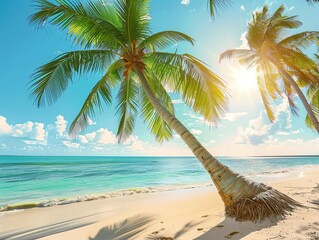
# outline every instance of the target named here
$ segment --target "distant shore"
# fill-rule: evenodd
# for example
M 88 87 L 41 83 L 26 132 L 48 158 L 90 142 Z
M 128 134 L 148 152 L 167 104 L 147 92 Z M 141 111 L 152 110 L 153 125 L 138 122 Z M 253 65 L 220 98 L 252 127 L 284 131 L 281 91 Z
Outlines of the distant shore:
M 303 172 L 294 179 L 284 180 L 268 183 L 273 187 L 285 193 L 306 206 L 295 211 L 285 219 L 277 222 L 268 220 L 258 224 L 250 222 L 237 222 L 232 219 L 225 218 L 223 205 L 217 192 L 211 187 L 195 188 L 163 192 L 143 193 L 64 205 L 42 208 L 37 208 L 4 212 L 0 212 L 0 239 L 64 239 L 96 239 L 158 239 L 162 237 L 170 237 L 174 239 L 197 239 L 201 240 L 222 239 L 316 239 L 319 235 L 319 223 L 318 219 L 319 209 L 319 166 L 309 171 Z

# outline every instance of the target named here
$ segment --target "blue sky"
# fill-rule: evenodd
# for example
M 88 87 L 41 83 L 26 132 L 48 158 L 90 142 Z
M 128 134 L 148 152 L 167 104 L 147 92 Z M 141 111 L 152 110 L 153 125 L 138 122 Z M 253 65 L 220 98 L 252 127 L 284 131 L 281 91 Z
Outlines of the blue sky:
M 0 105 L 0 154 L 39 155 L 192 155 L 184 144 L 176 135 L 169 143 L 157 144 L 142 121 L 138 121 L 133 136 L 123 145 L 117 144 L 114 134 L 117 127 L 117 119 L 114 115 L 114 106 L 94 117 L 90 126 L 75 140 L 68 140 L 67 131 L 70 123 L 77 114 L 86 96 L 98 78 L 98 74 L 90 74 L 76 80 L 54 106 L 37 109 L 28 97 L 27 84 L 35 69 L 62 53 L 75 48 L 65 34 L 50 26 L 37 31 L 29 25 L 27 19 L 34 11 L 31 0 L 9 0 L 1 2 L 0 14 L 1 42 L 0 46 L 1 54 L 0 60 L 1 72 Z M 284 2 L 282 1 L 259 1 L 237 0 L 231 7 L 221 10 L 215 20 L 210 19 L 206 6 L 206 0 L 151 0 L 152 28 L 154 32 L 165 30 L 175 30 L 187 33 L 197 41 L 194 47 L 184 44 L 172 47 L 167 51 L 175 51 L 177 46 L 179 52 L 188 52 L 203 60 L 220 76 L 229 84 L 231 95 L 230 108 L 219 127 L 215 128 L 204 125 L 201 117 L 186 107 L 178 97 L 174 99 L 177 116 L 214 155 L 272 155 L 295 154 L 319 154 L 319 138 L 314 132 L 306 127 L 304 123 L 305 114 L 299 101 L 300 118 L 292 116 L 285 100 L 276 102 L 277 121 L 273 124 L 268 121 L 264 111 L 259 93 L 253 79 L 253 74 L 231 61 L 218 62 L 219 54 L 228 49 L 241 47 L 245 47 L 244 34 L 252 12 L 267 3 L 272 11 Z M 319 30 L 319 25 L 317 21 L 319 6 L 311 6 L 300 0 L 285 1 L 287 12 L 292 15 L 298 15 L 304 24 L 299 30 Z

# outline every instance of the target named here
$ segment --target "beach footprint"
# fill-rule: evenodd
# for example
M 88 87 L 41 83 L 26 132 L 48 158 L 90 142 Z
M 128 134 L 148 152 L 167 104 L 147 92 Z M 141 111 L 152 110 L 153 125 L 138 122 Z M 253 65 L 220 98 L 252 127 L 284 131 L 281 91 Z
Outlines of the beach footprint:
M 235 231 L 233 232 L 232 232 L 225 236 L 224 237 L 228 239 L 232 238 L 232 236 L 233 236 L 239 233 L 240 232 Z

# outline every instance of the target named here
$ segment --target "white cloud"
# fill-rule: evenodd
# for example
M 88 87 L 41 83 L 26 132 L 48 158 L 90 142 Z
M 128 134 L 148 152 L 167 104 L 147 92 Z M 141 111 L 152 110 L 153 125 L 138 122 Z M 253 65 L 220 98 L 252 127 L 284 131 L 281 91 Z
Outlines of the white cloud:
M 182 0 L 181 3 L 181 4 L 186 5 L 188 5 L 190 2 L 190 0 Z
M 296 7 L 293 6 L 289 8 L 288 11 L 290 11 L 294 9 Z
M 285 135 L 283 136 L 298 134 L 300 133 L 300 130 L 296 130 L 294 131 L 278 131 L 277 130 L 276 135 Z
M 241 5 L 240 8 L 243 12 L 244 11 L 246 10 L 244 5 Z
M 202 116 L 198 116 L 193 114 L 189 112 L 185 113 L 183 115 L 196 120 L 196 122 L 200 123 L 204 123 L 204 118 Z
M 95 139 L 97 143 L 106 144 L 116 144 L 117 142 L 116 136 L 110 131 L 109 131 L 105 128 L 100 128 L 100 129 L 96 131 L 96 137 Z
M 40 145 L 38 144 L 42 145 L 46 145 L 48 143 L 44 142 L 31 140 L 23 140 L 24 143 L 28 145 Z
M 88 121 L 88 125 L 96 125 L 96 121 L 95 123 L 88 115 L 87 117 Z
M 144 151 L 146 148 L 146 143 L 142 142 L 138 137 L 139 136 L 130 136 L 124 143 L 124 145 L 129 145 L 129 148 L 135 151 Z
M 6 118 L 2 116 L 0 116 L 0 137 L 1 135 L 5 136 L 9 136 L 17 138 L 21 138 L 24 142 L 28 144 L 32 142 L 34 144 L 38 143 L 41 144 L 46 144 L 47 136 L 48 132 L 44 129 L 44 125 L 43 123 L 33 122 L 29 121 L 25 123 L 13 125 L 11 125 L 6 122 Z
M 64 145 L 69 148 L 79 148 L 80 146 L 80 144 L 79 143 L 75 143 L 70 141 L 62 141 L 63 145 Z
M 248 143 L 254 145 L 266 143 L 274 142 L 275 137 L 274 139 L 273 135 L 288 135 L 286 130 L 290 130 L 292 126 L 291 123 L 291 114 L 288 108 L 289 106 L 287 100 L 285 100 L 274 109 L 276 120 L 272 125 L 269 121 L 265 111 L 261 111 L 259 116 L 255 119 L 250 120 L 247 127 L 244 129 L 241 127 L 238 128 L 238 135 L 235 142 L 242 144 Z M 291 131 L 291 133 L 295 134 L 299 133 L 299 129 L 294 131 Z
M 115 135 L 110 131 L 105 128 L 101 128 L 96 131 L 82 135 L 79 135 L 78 138 L 81 143 L 86 144 L 90 143 L 93 144 L 101 144 L 106 145 L 111 144 L 115 144 L 117 143 L 117 139 Z
M 14 127 L 14 131 L 13 136 L 16 137 L 21 137 L 26 133 L 30 133 L 32 131 L 34 123 L 29 121 L 28 122 L 21 124 L 16 124 Z
M 90 132 L 92 133 L 85 134 L 86 139 L 89 141 L 93 141 L 94 140 L 96 136 L 96 132 Z
M 85 144 L 88 143 L 88 140 L 86 136 L 80 135 L 79 134 L 78 138 L 80 142 Z
M 245 112 L 236 112 L 232 113 L 226 113 L 224 117 L 222 117 L 223 120 L 234 121 L 243 116 L 247 115 L 249 113 Z
M 172 100 L 172 103 L 175 104 L 179 104 L 183 103 L 183 100 L 181 99 L 176 99 Z
M 267 140 L 266 138 L 264 142 L 268 144 L 273 144 L 278 143 L 279 140 L 273 136 L 268 136 Z
M 56 132 L 57 132 L 59 137 L 61 137 L 65 136 L 65 131 L 67 126 L 67 122 L 62 115 L 58 115 L 56 118 L 55 125 L 56 123 L 56 128 L 55 126 Z
M 173 134 L 173 138 L 176 139 L 181 139 L 181 137 L 177 134 Z
M 201 130 L 195 129 L 191 129 L 191 133 L 195 135 L 199 135 L 203 132 Z
M 286 141 L 293 143 L 298 143 L 299 144 L 305 142 L 301 139 L 300 138 L 296 139 L 289 139 Z
M 241 35 L 240 39 L 241 43 L 239 47 L 237 48 L 242 49 L 248 49 L 249 47 L 248 42 L 246 36 L 247 34 L 247 30 L 245 33 L 244 31 Z
M 4 135 L 10 133 L 12 131 L 12 127 L 6 122 L 6 118 L 2 116 L 0 116 L 0 135 Z
M 265 6 L 266 5 L 270 7 L 274 4 L 274 1 L 272 0 L 268 0 L 265 2 Z
M 35 140 L 41 141 L 45 141 L 47 136 L 47 133 L 44 129 L 44 124 L 42 123 L 37 123 L 36 121 L 35 126 Z

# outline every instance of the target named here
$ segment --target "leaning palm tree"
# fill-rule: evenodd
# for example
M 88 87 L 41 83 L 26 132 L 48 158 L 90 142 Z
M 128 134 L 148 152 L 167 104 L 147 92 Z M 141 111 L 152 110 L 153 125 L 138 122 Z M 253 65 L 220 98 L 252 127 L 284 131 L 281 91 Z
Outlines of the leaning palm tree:
M 309 87 L 307 91 L 307 95 L 310 100 L 310 105 L 313 111 L 317 118 L 319 118 L 319 85 L 314 85 L 314 84 L 310 86 Z M 306 124 L 309 128 L 314 129 L 314 126 L 308 114 L 307 113 L 306 120 Z
M 38 26 L 48 23 L 58 26 L 62 30 L 66 30 L 69 35 L 74 38 L 74 42 L 85 49 L 61 54 L 52 61 L 38 68 L 30 82 L 31 93 L 38 107 L 54 103 L 72 81 L 74 75 L 90 71 L 103 73 L 102 77 L 95 85 L 90 92 L 78 114 L 70 126 L 69 135 L 73 137 L 86 128 L 89 118 L 94 116 L 96 108 L 101 110 L 106 105 L 110 105 L 112 100 L 112 92 L 118 90 L 116 112 L 119 117 L 119 124 L 116 136 L 121 144 L 133 133 L 136 116 L 139 113 L 158 142 L 171 139 L 173 129 L 189 147 L 211 176 L 226 207 L 226 215 L 242 220 L 259 220 L 271 215 L 283 215 L 299 204 L 287 196 L 265 185 L 251 181 L 232 171 L 222 164 L 207 151 L 181 122 L 175 117 L 173 104 L 166 88 L 181 95 L 187 105 L 200 114 L 209 122 L 217 124 L 227 107 L 227 89 L 222 79 L 208 69 L 205 64 L 192 55 L 164 52 L 162 50 L 180 41 L 185 41 L 193 44 L 193 39 L 182 33 L 174 31 L 163 31 L 151 35 L 149 26 L 150 18 L 148 14 L 148 0 L 118 0 L 111 4 L 96 3 L 88 1 L 86 5 L 68 0 L 56 0 L 57 4 L 44 0 L 36 0 L 37 12 L 31 16 L 30 21 Z
M 232 1 L 233 0 L 208 0 L 207 3 L 208 3 L 208 7 L 211 17 L 213 17 L 215 16 L 218 9 L 223 8 L 223 7 L 231 5 Z M 317 0 L 306 0 L 306 2 L 310 4 L 319 3 L 319 1 Z
M 249 49 L 234 49 L 223 52 L 220 57 L 220 61 L 226 58 L 234 58 L 239 59 L 239 62 L 249 67 L 256 66 L 257 76 L 257 82 L 266 111 L 271 122 L 275 121 L 275 114 L 270 104 L 271 99 L 276 100 L 278 96 L 282 97 L 286 96 L 293 114 L 297 115 L 297 108 L 293 98 L 296 92 L 308 114 L 307 119 L 311 121 L 313 127 L 319 134 L 319 122 L 306 98 L 300 88 L 300 87 L 312 85 L 319 86 L 318 68 L 315 61 L 302 52 L 301 48 L 314 44 L 318 44 L 319 32 L 315 31 L 307 31 L 284 37 L 287 29 L 294 29 L 301 26 L 301 22 L 296 19 L 296 16 L 287 16 L 283 15 L 285 9 L 283 4 L 271 15 L 269 15 L 267 5 L 260 11 L 253 13 L 252 21 L 248 25 L 248 30 L 246 36 L 249 45 Z

